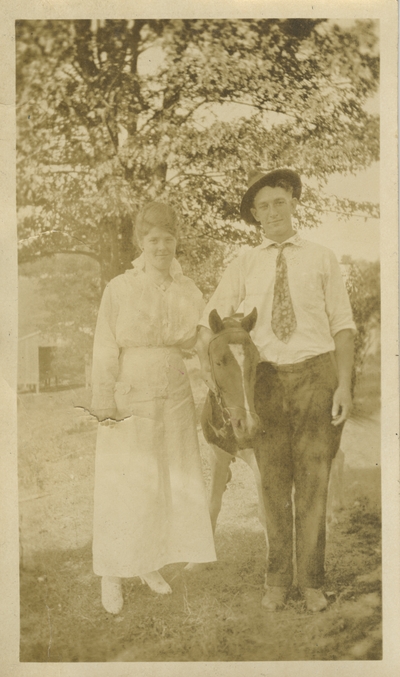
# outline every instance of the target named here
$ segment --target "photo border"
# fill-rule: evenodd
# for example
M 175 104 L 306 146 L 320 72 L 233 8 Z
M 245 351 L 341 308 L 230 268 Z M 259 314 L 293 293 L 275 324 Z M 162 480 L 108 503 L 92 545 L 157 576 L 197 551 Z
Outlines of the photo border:
M 121 0 L 110 3 L 103 0 L 83 1 L 52 0 L 7 2 L 3 1 L 1 12 L 1 34 L 0 41 L 2 76 L 0 80 L 1 99 L 1 185 L 0 272 L 2 279 L 0 299 L 1 329 L 0 427 L 2 439 L 0 461 L 1 492 L 0 497 L 0 526 L 2 537 L 0 564 L 1 595 L 0 672 L 6 677 L 62 676 L 105 677 L 211 676 L 281 677 L 295 676 L 390 677 L 400 674 L 400 538 L 399 503 L 398 296 L 398 157 L 397 151 L 398 71 L 397 50 L 398 28 L 398 8 L 396 0 L 296 1 L 236 0 L 200 0 L 196 3 L 177 0 L 173 2 Z M 193 663 L 19 663 L 18 502 L 17 475 L 16 376 L 17 354 L 17 248 L 15 198 L 15 51 L 14 22 L 18 19 L 157 18 L 267 18 L 371 18 L 380 20 L 381 46 L 381 209 L 382 357 L 382 491 L 383 529 L 383 659 L 379 661 L 305 661 L 214 663 L 205 662 Z

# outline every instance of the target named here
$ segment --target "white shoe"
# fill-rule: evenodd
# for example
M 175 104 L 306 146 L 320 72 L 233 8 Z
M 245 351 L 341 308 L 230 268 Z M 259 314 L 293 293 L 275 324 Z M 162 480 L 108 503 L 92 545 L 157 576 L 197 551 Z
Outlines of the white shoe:
M 142 584 L 146 583 L 153 591 L 159 594 L 168 594 L 172 593 L 172 589 L 162 576 L 158 571 L 154 571 L 140 577 Z
M 101 583 L 101 594 L 102 604 L 106 611 L 112 614 L 119 614 L 123 606 L 123 599 L 121 581 L 120 577 L 103 576 Z
M 209 562 L 199 563 L 195 563 L 189 562 L 191 563 L 187 563 L 184 567 L 184 571 L 191 572 L 200 572 L 206 568 L 209 564 Z

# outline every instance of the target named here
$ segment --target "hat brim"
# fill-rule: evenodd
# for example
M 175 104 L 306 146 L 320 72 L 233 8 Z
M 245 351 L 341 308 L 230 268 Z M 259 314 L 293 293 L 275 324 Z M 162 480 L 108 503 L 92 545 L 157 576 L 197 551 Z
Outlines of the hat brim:
M 251 225 L 260 225 L 255 219 L 251 211 L 256 194 L 264 187 L 268 185 L 275 186 L 277 181 L 284 180 L 292 186 L 292 196 L 297 199 L 300 199 L 302 188 L 302 184 L 300 176 L 295 171 L 287 169 L 277 169 L 267 173 L 252 185 L 248 189 L 242 199 L 240 210 L 241 218 L 247 223 Z

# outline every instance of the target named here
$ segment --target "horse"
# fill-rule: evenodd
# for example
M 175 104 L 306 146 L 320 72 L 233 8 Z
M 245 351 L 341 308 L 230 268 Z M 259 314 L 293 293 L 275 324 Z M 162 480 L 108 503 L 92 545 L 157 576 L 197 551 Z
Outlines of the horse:
M 265 533 L 268 554 L 268 542 L 261 476 L 252 446 L 259 427 L 259 421 L 254 402 L 254 390 L 257 366 L 260 360 L 259 353 L 249 334 L 257 322 L 257 311 L 255 307 L 248 315 L 239 320 L 232 318 L 221 319 L 216 310 L 210 311 L 209 324 L 214 335 L 209 344 L 208 351 L 211 371 L 215 386 L 215 392 L 209 389 L 201 415 L 201 424 L 204 436 L 211 450 L 210 457 L 211 480 L 209 506 L 212 527 L 214 532 L 221 507 L 224 492 L 232 476 L 229 465 L 239 457 L 248 464 L 254 475 L 258 497 L 258 516 Z M 334 513 L 342 507 L 343 499 L 342 493 L 344 458 L 343 452 L 339 450 L 334 460 L 331 471 L 327 505 L 327 531 L 336 521 Z
M 258 429 L 259 423 L 254 404 L 254 390 L 257 366 L 260 360 L 259 353 L 250 336 L 250 332 L 254 327 L 257 320 L 257 309 L 255 308 L 239 321 L 233 318 L 226 318 L 222 320 L 215 309 L 209 314 L 209 325 L 214 334 L 208 348 L 211 371 L 215 385 L 215 392 L 209 389 L 201 416 L 201 423 L 204 436 L 210 447 L 210 458 L 211 480 L 209 505 L 212 527 L 215 532 L 217 520 L 221 507 L 223 494 L 231 478 L 230 463 L 238 458 L 246 462 L 252 470 L 255 479 L 258 495 L 259 519 L 266 534 L 266 522 L 262 492 L 261 477 L 252 447 L 252 440 Z

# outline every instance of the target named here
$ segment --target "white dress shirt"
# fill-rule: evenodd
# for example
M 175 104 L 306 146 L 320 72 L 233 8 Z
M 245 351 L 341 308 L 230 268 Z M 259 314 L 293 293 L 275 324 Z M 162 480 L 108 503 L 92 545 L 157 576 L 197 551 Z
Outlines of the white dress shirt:
M 205 308 L 200 324 L 207 327 L 210 310 L 216 309 L 222 318 L 229 317 L 236 313 L 241 303 L 245 315 L 257 307 L 258 317 L 255 327 L 251 333 L 254 342 L 260 352 L 261 359 L 278 364 L 292 364 L 336 349 L 333 338 L 340 330 L 347 329 L 356 331 L 349 300 L 338 262 L 332 251 L 323 246 L 303 239 L 297 233 L 285 241 L 289 245 L 284 248 L 283 255 L 286 259 L 290 292 L 298 326 L 287 343 L 280 341 L 271 329 L 271 317 L 278 250 L 277 243 L 267 238 L 258 246 L 242 253 L 228 265 L 216 290 Z

